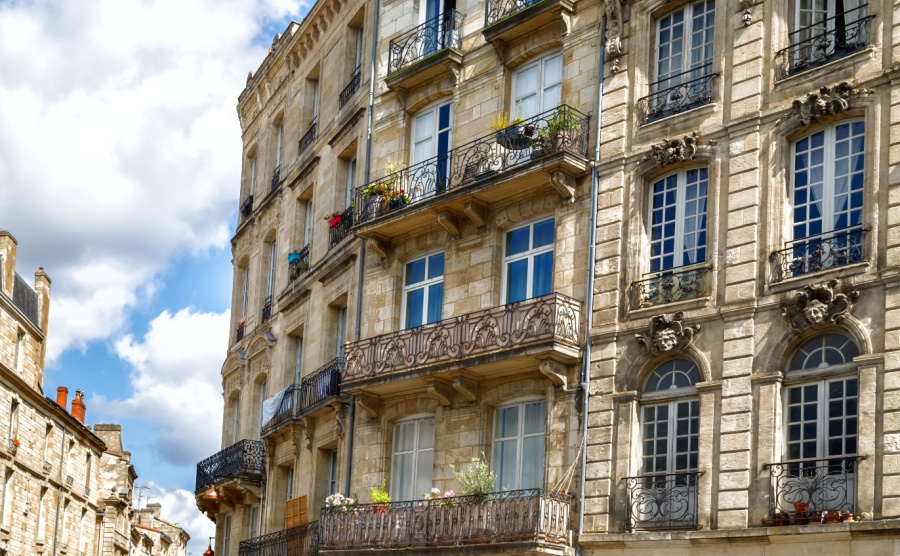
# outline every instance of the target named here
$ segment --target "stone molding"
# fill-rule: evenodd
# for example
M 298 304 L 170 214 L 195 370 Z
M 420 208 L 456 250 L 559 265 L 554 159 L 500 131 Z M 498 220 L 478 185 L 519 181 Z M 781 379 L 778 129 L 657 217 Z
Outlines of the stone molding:
M 651 150 L 638 162 L 642 163 L 649 160 L 655 163 L 660 168 L 668 166 L 675 163 L 692 160 L 696 157 L 699 138 L 699 133 L 695 131 L 689 135 L 685 135 L 680 139 L 666 139 L 658 143 L 651 146 Z
M 624 49 L 622 45 L 622 38 L 624 26 L 623 9 L 623 0 L 605 0 L 603 3 L 603 9 L 606 17 L 605 44 L 604 52 L 605 56 L 605 61 L 613 63 L 610 69 L 611 74 L 615 74 L 624 69 L 620 67 L 620 60 L 624 54 Z
M 677 312 L 673 314 L 663 314 L 652 317 L 650 327 L 648 332 L 635 335 L 635 339 L 641 344 L 654 356 L 673 351 L 679 353 L 683 352 L 693 341 L 695 335 L 700 329 L 700 324 L 688 326 L 683 321 L 683 312 Z
M 849 109 L 851 102 L 860 97 L 869 95 L 870 91 L 864 88 L 856 88 L 846 81 L 831 87 L 823 86 L 815 93 L 808 94 L 805 99 L 794 100 L 790 112 L 786 118 L 777 123 L 798 120 L 802 126 L 806 126 L 821 118 L 842 113 Z
M 840 323 L 849 313 L 855 300 L 859 297 L 859 292 L 855 290 L 847 294 L 837 293 L 839 282 L 836 278 L 827 282 L 811 284 L 806 286 L 797 294 L 795 304 L 790 307 L 782 307 L 782 315 L 794 331 L 803 332 L 808 329 Z

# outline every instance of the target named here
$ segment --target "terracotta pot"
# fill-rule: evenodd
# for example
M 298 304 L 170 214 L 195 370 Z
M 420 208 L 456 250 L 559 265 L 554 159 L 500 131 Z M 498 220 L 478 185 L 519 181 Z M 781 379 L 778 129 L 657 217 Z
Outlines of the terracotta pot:
M 842 516 L 841 512 L 836 510 L 826 512 L 825 523 L 837 523 L 841 522 Z
M 797 502 L 793 504 L 794 508 L 795 511 L 800 512 L 804 512 L 808 511 L 808 503 L 804 502 Z
M 852 513 L 848 512 L 842 515 L 842 521 L 846 522 L 850 522 L 854 521 L 854 516 Z

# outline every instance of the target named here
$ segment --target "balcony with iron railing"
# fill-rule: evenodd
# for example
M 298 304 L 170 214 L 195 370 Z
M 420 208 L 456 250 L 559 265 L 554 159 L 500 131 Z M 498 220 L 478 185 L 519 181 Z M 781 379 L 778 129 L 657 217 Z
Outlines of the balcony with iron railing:
M 339 95 L 339 108 L 343 108 L 353 97 L 360 87 L 361 81 L 361 66 L 357 66 L 353 73 L 349 82 Z
M 347 208 L 344 212 L 337 216 L 333 216 L 329 223 L 329 249 L 333 248 L 343 241 L 350 233 L 353 222 L 353 218 L 354 210 L 352 206 Z
M 493 364 L 507 369 L 513 366 L 522 368 L 522 360 L 514 366 L 510 362 L 522 358 L 550 357 L 570 364 L 580 359 L 579 344 L 581 303 L 556 292 L 547 295 L 446 319 L 432 324 L 381 335 L 348 344 L 346 351 L 346 365 L 342 382 L 342 391 L 363 387 L 372 390 L 379 385 L 405 379 L 417 378 L 463 367 L 471 373 L 486 375 L 495 371 Z
M 266 436 L 330 403 L 339 395 L 341 378 L 344 366 L 344 358 L 335 358 L 305 378 L 298 384 L 293 384 L 284 391 L 281 401 L 274 415 L 262 428 L 262 435 Z
M 307 245 L 299 251 L 289 254 L 288 259 L 288 275 L 289 283 L 293 283 L 306 274 L 307 274 L 310 268 L 310 245 Z
M 197 464 L 195 492 L 199 492 L 226 479 L 240 479 L 255 483 L 262 481 L 265 475 L 265 446 L 261 441 L 247 440 L 241 440 Z
M 712 101 L 713 81 L 718 74 L 712 72 L 712 64 L 708 63 L 673 76 L 669 76 L 650 85 L 651 94 L 638 100 L 638 109 L 642 123 L 647 123 L 708 104 Z
M 409 89 L 447 71 L 448 67 L 461 65 L 462 59 L 461 45 L 462 27 L 465 15 L 452 9 L 436 17 L 391 40 L 389 44 L 388 74 L 384 81 L 388 87 Z
M 849 55 L 866 47 L 869 43 L 868 24 L 875 17 L 868 14 L 868 5 L 864 4 L 790 33 L 789 38 L 789 46 L 777 52 L 775 57 L 777 77 L 781 79 Z
M 628 533 L 638 530 L 662 530 L 697 529 L 699 525 L 698 518 L 698 479 L 701 473 L 696 471 L 687 471 L 671 474 L 656 474 L 623 478 L 626 484 L 626 519 L 625 528 Z
M 313 118 L 311 122 L 310 126 L 307 131 L 299 141 L 298 146 L 298 154 L 302 154 L 309 146 L 313 144 L 316 138 L 317 134 L 317 119 Z
M 240 542 L 238 556 L 273 556 L 277 555 L 302 556 L 315 556 L 318 552 L 318 522 L 314 521 L 304 525 L 293 527 L 262 536 L 249 539 Z
M 319 552 L 334 552 L 357 553 L 361 551 L 414 549 L 419 548 L 448 549 L 454 547 L 490 545 L 493 552 L 527 552 L 540 551 L 545 547 L 552 551 L 571 546 L 570 517 L 570 495 L 538 489 L 529 489 L 494 493 L 483 495 L 362 505 L 357 506 L 356 512 L 339 513 L 323 508 L 319 521 Z
M 486 40 L 490 42 L 499 41 L 506 43 L 519 38 L 524 37 L 541 27 L 552 23 L 560 18 L 561 11 L 570 14 L 574 12 L 574 0 L 486 0 L 485 5 L 485 13 L 484 26 L 482 32 Z
M 355 226 L 387 236 L 418 228 L 433 220 L 435 211 L 450 209 L 451 213 L 466 214 L 475 219 L 466 204 L 487 204 L 506 200 L 511 196 L 525 192 L 557 187 L 554 182 L 564 182 L 585 175 L 589 169 L 587 154 L 589 117 L 569 106 L 563 105 L 525 120 L 520 124 L 478 138 L 446 153 L 392 173 L 358 188 L 355 195 Z
M 641 280 L 632 283 L 629 290 L 630 304 L 631 310 L 657 306 L 677 302 L 703 298 L 711 295 L 711 280 L 712 268 L 709 263 L 703 263 L 696 265 L 688 265 L 644 274 Z
M 799 239 L 788 242 L 788 248 L 771 253 L 772 277 L 774 282 L 864 262 L 863 242 L 868 231 L 864 228 L 857 226 Z
M 262 321 L 264 322 L 268 321 L 271 317 L 272 311 L 272 295 L 270 295 L 265 298 L 261 313 L 262 313 Z
M 245 218 L 249 217 L 253 210 L 253 194 L 247 196 L 241 204 L 240 209 L 241 215 Z
M 843 456 L 830 458 L 799 460 L 767 464 L 764 468 L 769 470 L 771 483 L 770 506 L 770 514 L 767 524 L 782 525 L 804 525 L 814 521 L 839 522 L 856 512 L 857 478 L 857 463 L 865 456 Z
M 279 164 L 273 172 L 270 189 L 275 190 L 280 183 L 281 179 L 281 169 Z

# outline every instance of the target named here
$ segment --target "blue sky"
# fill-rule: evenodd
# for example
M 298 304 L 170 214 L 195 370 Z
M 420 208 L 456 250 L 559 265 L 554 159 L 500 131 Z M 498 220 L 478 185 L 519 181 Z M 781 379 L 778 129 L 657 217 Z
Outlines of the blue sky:
M 193 491 L 196 463 L 220 449 L 222 403 L 220 370 L 227 344 L 231 283 L 230 242 L 236 217 L 241 158 L 241 133 L 235 109 L 248 72 L 258 69 L 276 33 L 282 33 L 290 20 L 300 21 L 309 7 L 301 0 L 59 0 L 0 1 L 0 229 L 8 229 L 18 240 L 17 271 L 28 279 L 42 265 L 53 281 L 44 390 L 53 399 L 58 385 L 86 391 L 87 423 L 120 423 L 141 484 L 151 486 L 143 495 L 163 504 L 163 517 L 181 524 L 192 535 L 191 552 L 201 554 L 214 525 L 195 509 Z

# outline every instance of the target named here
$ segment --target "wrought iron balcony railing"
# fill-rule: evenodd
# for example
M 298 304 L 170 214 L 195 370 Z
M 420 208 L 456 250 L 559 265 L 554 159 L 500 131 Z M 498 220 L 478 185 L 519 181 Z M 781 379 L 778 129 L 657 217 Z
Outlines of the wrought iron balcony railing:
M 636 309 L 687 300 L 701 298 L 710 295 L 710 285 L 711 267 L 707 262 L 699 266 L 695 265 L 680 267 L 645 274 L 643 279 L 632 284 L 630 290 L 631 308 Z
M 800 460 L 767 464 L 771 479 L 770 516 L 781 524 L 804 524 L 812 520 L 818 521 L 824 512 L 854 513 L 857 489 L 856 480 L 857 462 L 865 456 L 844 456 L 831 458 Z
M 265 447 L 262 441 L 246 440 L 241 440 L 197 464 L 195 493 L 226 478 L 244 478 L 258 482 L 265 476 Z
M 451 9 L 390 41 L 389 49 L 388 72 L 389 76 L 402 70 L 432 55 L 449 48 L 459 49 L 461 45 L 461 37 L 462 25 L 465 15 Z
M 653 530 L 696 529 L 698 525 L 698 514 L 697 510 L 698 492 L 697 484 L 700 472 L 688 471 L 672 474 L 648 475 L 625 478 L 627 491 L 626 498 L 626 530 L 630 532 L 637 530 Z
M 863 240 L 867 230 L 861 227 L 855 227 L 799 239 L 789 242 L 789 247 L 772 253 L 771 257 L 773 264 L 773 281 L 779 281 L 789 278 L 856 263 L 863 262 Z
M 306 245 L 304 248 L 297 252 L 291 253 L 288 258 L 289 268 L 289 282 L 294 282 L 300 277 L 308 272 L 310 267 L 310 245 Z
M 252 212 L 253 206 L 253 195 L 249 195 L 241 204 L 240 209 L 241 214 L 245 217 L 249 217 Z
M 570 495 L 538 489 L 528 489 L 487 494 L 479 497 L 472 496 L 364 505 L 357 506 L 357 512 L 331 513 L 324 507 L 319 520 L 320 527 L 319 550 L 400 549 L 414 547 L 432 547 L 534 542 L 568 545 L 570 541 Z
M 860 6 L 798 30 L 789 34 L 789 46 L 777 52 L 775 58 L 778 78 L 783 78 L 826 63 L 861 49 L 869 44 L 868 22 L 874 19 L 874 15 L 867 15 L 868 4 Z
M 441 155 L 403 169 L 358 188 L 356 192 L 356 225 L 425 201 L 438 195 L 474 185 L 505 170 L 539 161 L 544 155 L 565 150 L 586 156 L 589 117 L 567 105 L 561 105 L 504 130 L 484 136 Z
M 340 223 L 335 226 L 329 228 L 329 249 L 333 248 L 346 238 L 350 233 L 353 221 L 353 215 L 354 211 L 353 207 L 348 207 L 341 215 Z
M 272 307 L 272 295 L 266 296 L 262 310 L 262 322 L 268 321 L 271 317 Z
M 280 163 L 273 172 L 273 175 L 271 183 L 271 191 L 277 188 L 280 182 L 281 177 L 280 174 Z
M 300 384 L 294 384 L 288 387 L 276 412 L 270 420 L 263 426 L 262 433 L 265 435 L 286 423 L 299 418 L 309 413 L 313 409 L 322 405 L 337 396 L 340 391 L 340 384 L 344 366 L 344 359 L 336 358 L 320 368 L 314 373 L 302 380 Z
M 360 87 L 361 79 L 361 67 L 357 66 L 347 86 L 342 91 L 339 96 L 339 108 L 343 108 L 346 103 L 351 99 Z
M 314 521 L 300 526 L 286 529 L 270 534 L 241 541 L 239 545 L 239 556 L 272 556 L 279 555 L 302 556 L 315 556 L 318 552 L 318 522 Z
M 638 108 L 642 118 L 642 122 L 646 123 L 710 103 L 712 99 L 712 87 L 713 79 L 719 74 L 710 72 L 713 64 L 709 63 L 674 76 L 670 76 L 650 85 L 651 94 L 638 100 Z
M 302 153 L 314 142 L 316 138 L 317 128 L 317 119 L 313 117 L 313 119 L 308 130 L 299 141 L 298 148 L 299 149 L 298 154 Z
M 557 292 L 543 296 L 463 315 L 431 324 L 379 336 L 348 344 L 343 382 L 394 374 L 434 364 L 457 360 L 506 349 L 526 346 L 551 339 L 577 348 L 579 331 L 580 303 Z
M 544 0 L 488 0 L 485 4 L 485 22 L 484 27 L 486 28 L 534 5 L 539 3 Z
M 245 324 L 241 324 L 237 327 L 235 337 L 236 337 L 236 341 L 240 341 L 243 339 L 245 332 Z

